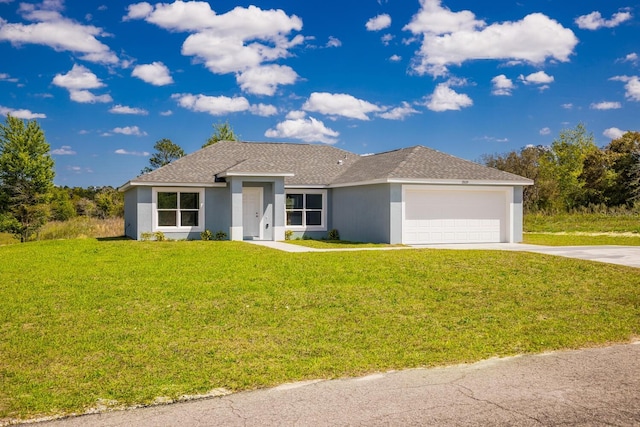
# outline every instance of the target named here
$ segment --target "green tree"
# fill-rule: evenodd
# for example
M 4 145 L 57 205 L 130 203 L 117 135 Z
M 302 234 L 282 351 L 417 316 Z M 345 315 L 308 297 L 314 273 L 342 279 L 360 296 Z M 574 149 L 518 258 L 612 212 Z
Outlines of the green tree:
M 518 151 L 512 151 L 505 154 L 483 155 L 482 162 L 487 166 L 522 176 L 534 180 L 534 185 L 524 187 L 523 192 L 523 203 L 526 212 L 548 209 L 552 201 L 557 194 L 557 187 L 554 181 L 544 174 L 540 167 L 540 163 L 544 157 L 548 156 L 549 148 L 544 146 L 527 146 Z
M 50 155 L 50 147 L 41 128 L 35 120 L 26 122 L 20 119 L 8 115 L 5 124 L 0 124 L 0 189 L 4 219 L 1 221 L 4 228 L 20 237 L 21 242 L 27 241 L 46 221 L 48 213 L 48 204 L 53 187 L 54 169 L 54 162 Z
M 214 129 L 214 133 L 209 138 L 202 147 L 203 148 L 216 143 L 220 141 L 237 141 L 239 140 L 229 123 L 225 122 L 226 123 L 219 123 L 212 125 Z
M 558 203 L 555 207 L 567 210 L 572 209 L 583 204 L 586 197 L 584 189 L 584 182 L 580 178 L 583 172 L 585 159 L 591 154 L 598 149 L 594 142 L 593 134 L 587 132 L 586 127 L 581 123 L 574 129 L 566 129 L 560 132 L 559 137 L 553 141 L 548 156 L 543 157 L 540 165 L 542 174 L 557 183 L 559 192 Z
M 54 187 L 52 193 L 52 198 L 50 204 L 50 218 L 56 221 L 66 221 L 76 216 L 77 216 L 76 210 L 70 196 L 70 191 L 68 188 Z
M 627 205 L 632 204 L 634 197 L 638 191 L 637 184 L 634 180 L 634 174 L 633 170 L 636 166 L 637 154 L 640 150 L 640 132 L 627 132 L 621 137 L 613 140 L 606 146 L 604 150 L 611 159 L 611 168 L 614 175 L 613 180 L 609 188 L 608 197 L 612 206 Z
M 145 167 L 141 172 L 143 173 L 147 173 L 166 165 L 184 156 L 185 153 L 181 147 L 173 142 L 169 139 L 163 138 L 155 143 L 154 148 L 156 151 L 149 159 L 150 166 Z
M 104 219 L 112 217 L 120 217 L 124 216 L 124 205 L 123 194 L 116 190 L 110 187 L 104 187 L 95 197 L 96 213 L 99 218 Z

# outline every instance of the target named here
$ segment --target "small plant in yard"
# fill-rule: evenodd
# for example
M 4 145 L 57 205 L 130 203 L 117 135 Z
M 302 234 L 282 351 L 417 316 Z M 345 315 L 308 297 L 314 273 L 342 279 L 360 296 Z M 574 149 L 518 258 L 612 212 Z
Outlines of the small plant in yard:
M 206 230 L 200 233 L 201 240 L 206 241 L 207 241 L 211 240 L 213 236 L 210 230 Z
M 286 230 L 285 233 L 285 240 L 292 240 L 292 239 L 294 232 L 291 230 Z
M 333 229 L 328 232 L 328 240 L 340 240 L 340 236 L 338 231 L 337 229 Z
M 227 233 L 221 230 L 219 231 L 217 231 L 214 236 L 214 240 L 220 241 L 222 240 L 226 240 L 228 236 Z

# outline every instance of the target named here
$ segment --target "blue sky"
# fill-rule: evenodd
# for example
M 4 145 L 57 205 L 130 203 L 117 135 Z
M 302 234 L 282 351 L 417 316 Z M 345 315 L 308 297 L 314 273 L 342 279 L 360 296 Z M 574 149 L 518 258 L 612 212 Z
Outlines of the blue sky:
M 418 144 L 476 161 L 482 154 L 504 152 L 533 144 L 550 144 L 560 131 L 583 121 L 600 147 L 627 130 L 638 130 L 640 107 L 640 3 L 620 0 L 575 2 L 534 0 L 480 2 L 468 0 L 253 1 L 179 1 L 163 3 L 82 0 L 0 1 L 0 114 L 38 120 L 44 130 L 56 163 L 56 184 L 74 186 L 120 186 L 144 169 L 157 139 L 168 138 L 190 153 L 200 148 L 213 131 L 212 124 L 228 121 L 243 141 L 327 143 L 360 154 L 385 151 Z

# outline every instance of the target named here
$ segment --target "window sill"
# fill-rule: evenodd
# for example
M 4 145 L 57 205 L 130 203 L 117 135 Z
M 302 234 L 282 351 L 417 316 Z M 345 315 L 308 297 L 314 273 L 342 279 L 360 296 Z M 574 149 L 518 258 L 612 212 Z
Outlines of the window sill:
M 287 230 L 296 231 L 327 231 L 327 228 L 324 226 L 306 226 L 308 227 L 300 226 L 285 226 L 286 231 Z

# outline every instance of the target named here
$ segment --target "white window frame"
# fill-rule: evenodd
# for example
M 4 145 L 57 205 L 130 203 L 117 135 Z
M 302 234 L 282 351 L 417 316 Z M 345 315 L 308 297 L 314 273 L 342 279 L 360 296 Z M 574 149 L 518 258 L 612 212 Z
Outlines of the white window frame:
M 205 220 L 204 198 L 205 194 L 204 188 L 174 187 L 154 187 L 152 190 L 152 231 L 175 232 L 201 232 L 205 230 L 204 224 Z M 158 226 L 158 193 L 166 193 L 199 193 L 198 226 L 183 226 L 179 225 L 175 226 Z M 177 220 L 180 220 L 179 211 L 180 195 L 178 195 L 178 199 Z
M 294 231 L 327 231 L 327 226 L 326 214 L 327 212 L 327 190 L 315 189 L 290 189 L 285 192 L 284 216 L 285 220 L 285 228 Z M 287 217 L 287 212 L 286 199 L 289 194 L 302 194 L 306 196 L 308 194 L 322 194 L 321 225 L 316 225 L 306 226 L 306 207 L 303 207 L 302 214 L 303 225 L 286 225 Z M 316 209 L 312 210 L 316 212 Z

